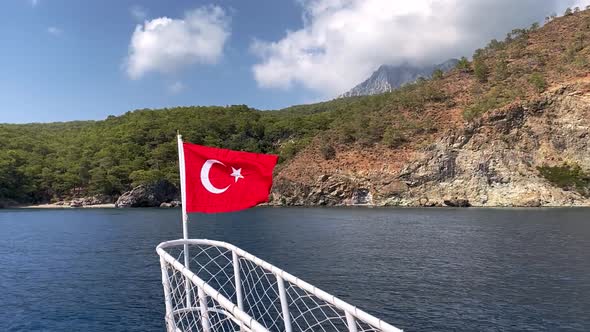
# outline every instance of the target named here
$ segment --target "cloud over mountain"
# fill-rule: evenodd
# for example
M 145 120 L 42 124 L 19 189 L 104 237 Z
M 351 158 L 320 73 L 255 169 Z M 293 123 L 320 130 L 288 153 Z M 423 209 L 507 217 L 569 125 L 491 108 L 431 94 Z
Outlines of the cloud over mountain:
M 205 6 L 185 13 L 183 18 L 175 19 L 164 17 L 156 18 L 136 26 L 129 45 L 129 53 L 126 63 L 126 72 L 131 79 L 138 79 L 150 72 L 170 73 L 182 67 L 194 64 L 214 64 L 222 57 L 225 44 L 230 34 L 230 18 L 223 9 L 217 6 Z
M 303 8 L 303 28 L 293 31 L 288 31 L 282 39 L 275 41 L 256 40 L 250 47 L 260 60 L 253 68 L 254 76 L 260 86 L 274 88 L 286 88 L 298 84 L 327 96 L 334 96 L 347 90 L 364 79 L 381 64 L 398 65 L 405 62 L 417 64 L 429 64 L 438 63 L 452 57 L 467 56 L 493 38 L 502 38 L 513 27 L 526 27 L 554 12 L 561 14 L 566 7 L 589 4 L 587 0 L 446 0 L 419 0 L 409 1 L 387 0 L 301 0 Z

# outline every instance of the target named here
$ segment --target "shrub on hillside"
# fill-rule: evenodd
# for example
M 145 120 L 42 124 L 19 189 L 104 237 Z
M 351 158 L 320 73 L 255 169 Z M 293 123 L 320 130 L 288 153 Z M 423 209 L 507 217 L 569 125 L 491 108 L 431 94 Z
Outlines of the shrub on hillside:
M 464 119 L 470 121 L 491 110 L 500 108 L 514 101 L 523 92 L 518 89 L 502 85 L 491 88 L 485 95 L 478 98 L 475 102 L 464 109 L 463 114 Z
M 324 141 L 320 147 L 320 153 L 325 160 L 331 160 L 335 158 L 336 156 L 336 151 L 334 147 L 330 144 Z
M 537 91 L 537 92 L 541 92 L 545 91 L 547 87 L 547 83 L 544 77 L 541 73 L 537 72 L 532 74 L 529 78 L 529 83 L 531 83 Z
M 471 70 L 470 64 L 469 60 L 465 57 L 463 57 L 457 62 L 456 67 L 456 68 L 462 72 L 470 72 Z
M 501 56 L 501 58 L 497 60 L 494 73 L 495 79 L 495 80 L 500 81 L 507 79 L 509 76 L 508 64 L 505 58 Z
M 388 127 L 385 131 L 383 135 L 382 143 L 387 146 L 391 148 L 397 148 L 407 141 L 407 139 L 399 129 L 392 127 Z
M 304 139 L 300 140 L 291 140 L 282 145 L 280 152 L 281 162 L 288 159 L 292 158 L 300 151 L 306 146 L 307 146 L 310 140 L 308 139 Z
M 547 166 L 542 166 L 537 168 L 541 175 L 546 179 L 555 185 L 565 190 L 574 190 L 586 197 L 590 197 L 590 173 L 583 171 L 578 164 L 571 165 L 565 164 L 564 165 L 551 167 Z
M 585 47 L 586 41 L 586 37 L 584 33 L 577 33 L 574 40 L 568 47 L 565 54 L 566 60 L 569 62 L 573 62 L 580 51 L 582 51 Z
M 586 56 L 579 55 L 576 57 L 575 58 L 573 63 L 576 68 L 581 69 L 583 70 L 588 68 L 589 66 L 589 62 Z

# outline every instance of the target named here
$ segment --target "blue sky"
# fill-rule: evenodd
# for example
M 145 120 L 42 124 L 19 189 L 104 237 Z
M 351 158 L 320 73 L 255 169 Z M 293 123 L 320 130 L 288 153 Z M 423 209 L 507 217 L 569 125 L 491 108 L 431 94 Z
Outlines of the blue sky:
M 446 1 L 348 0 L 146 1 L 2 0 L 0 4 L 2 48 L 0 52 L 0 123 L 42 122 L 99 119 L 136 109 L 172 107 L 182 105 L 216 105 L 243 104 L 262 109 L 275 109 L 334 97 L 360 82 L 381 64 L 409 62 L 432 63 L 471 53 L 493 37 L 501 37 L 514 27 L 527 26 L 553 12 L 560 12 L 568 5 L 584 5 L 586 1 L 530 0 L 450 0 Z
M 0 31 L 2 50 L 0 54 L 0 122 L 41 122 L 83 119 L 102 119 L 110 114 L 117 115 L 137 108 L 157 108 L 181 105 L 211 105 L 246 104 L 265 109 L 270 109 L 305 101 L 314 96 L 298 89 L 278 90 L 259 89 L 252 76 L 251 66 L 257 59 L 249 50 L 249 45 L 253 38 L 275 39 L 281 37 L 286 29 L 301 24 L 301 10 L 295 2 L 280 2 L 273 0 L 255 1 L 266 10 L 262 11 L 256 6 L 244 5 L 246 1 L 229 1 L 217 2 L 231 14 L 231 34 L 224 49 L 224 53 L 216 64 L 187 66 L 171 74 L 147 73 L 140 79 L 130 79 L 123 68 L 135 26 L 142 23 L 132 16 L 131 9 L 139 2 L 127 1 L 77 1 L 39 0 L 34 7 L 30 1 L 1 0 L 0 7 L 3 27 Z M 182 17 L 184 12 L 209 3 L 197 1 L 144 1 L 138 4 L 147 11 L 147 19 L 154 17 Z M 176 82 L 182 82 L 182 91 L 169 91 Z M 49 32 L 52 27 L 59 30 Z

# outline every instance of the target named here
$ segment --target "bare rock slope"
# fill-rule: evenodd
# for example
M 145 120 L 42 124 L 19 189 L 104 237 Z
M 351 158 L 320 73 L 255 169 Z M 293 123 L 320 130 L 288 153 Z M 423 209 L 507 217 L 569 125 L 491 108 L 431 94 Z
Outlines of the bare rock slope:
M 272 203 L 280 205 L 324 205 L 431 206 L 590 206 L 590 199 L 573 190 L 562 189 L 540 175 L 539 167 L 575 164 L 585 169 L 590 169 L 590 90 L 586 82 L 582 81 L 555 87 L 536 98 L 525 102 L 516 102 L 487 114 L 475 121 L 445 132 L 434 142 L 421 151 L 407 154 L 403 163 L 393 155 L 385 155 L 366 166 L 363 172 L 355 170 L 353 166 L 340 164 L 336 167 L 309 166 L 299 172 L 305 176 L 294 176 L 293 165 L 310 165 L 310 152 L 299 155 L 278 173 L 272 196 Z

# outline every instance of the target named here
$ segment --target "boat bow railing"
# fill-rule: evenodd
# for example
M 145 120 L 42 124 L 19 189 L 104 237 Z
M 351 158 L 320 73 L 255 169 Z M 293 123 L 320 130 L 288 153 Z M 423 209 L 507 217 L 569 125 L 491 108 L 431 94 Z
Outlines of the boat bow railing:
M 375 331 L 400 332 L 401 330 L 351 305 L 256 257 L 233 245 L 224 242 L 201 239 L 180 239 L 161 243 L 156 249 L 160 259 L 166 307 L 166 323 L 168 332 L 189 331 L 215 332 L 220 331 L 283 331 L 287 332 L 300 331 L 347 331 L 354 332 Z M 189 259 L 184 259 L 186 250 Z

